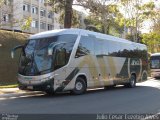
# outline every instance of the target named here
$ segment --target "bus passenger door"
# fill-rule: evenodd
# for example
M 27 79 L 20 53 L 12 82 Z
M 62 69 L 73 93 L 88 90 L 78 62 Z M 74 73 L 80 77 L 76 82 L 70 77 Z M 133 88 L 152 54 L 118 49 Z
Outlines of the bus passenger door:
M 66 65 L 65 67 L 66 63 L 66 49 L 64 48 L 64 44 L 63 44 L 56 46 L 53 56 L 53 60 L 54 58 L 53 62 L 54 66 L 53 64 L 54 68 L 53 66 L 54 70 L 54 89 L 56 89 L 58 91 L 63 91 L 63 90 L 65 86 L 64 87 L 64 83 L 66 76 Z

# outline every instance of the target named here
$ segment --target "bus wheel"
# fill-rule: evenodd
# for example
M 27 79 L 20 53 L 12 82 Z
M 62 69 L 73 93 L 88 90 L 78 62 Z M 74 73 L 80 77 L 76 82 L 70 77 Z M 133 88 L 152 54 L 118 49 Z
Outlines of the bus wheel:
M 134 88 L 136 85 L 136 76 L 132 74 L 129 80 L 129 84 L 128 82 L 125 86 L 130 88 Z
M 72 93 L 78 95 L 82 94 L 86 92 L 86 84 L 83 78 L 79 77 L 76 79 L 76 80 L 74 89 L 71 91 Z
M 48 87 L 47 85 L 46 91 L 45 89 L 46 94 L 51 95 L 53 95 L 55 93 L 54 90 L 54 86 L 53 88 L 54 84 L 53 86 L 53 80 Z

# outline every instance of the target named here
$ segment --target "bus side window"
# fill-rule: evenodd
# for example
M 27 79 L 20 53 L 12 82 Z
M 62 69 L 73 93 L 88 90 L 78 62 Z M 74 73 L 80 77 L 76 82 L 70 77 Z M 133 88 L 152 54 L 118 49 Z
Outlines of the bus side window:
M 66 50 L 63 48 L 59 48 L 58 50 L 57 48 L 55 55 L 56 53 L 55 58 L 55 62 L 54 60 L 55 64 L 54 62 L 55 69 L 57 69 L 64 66 L 66 63 Z
M 106 52 L 107 48 L 106 46 L 105 48 L 105 41 L 103 39 L 97 38 L 96 40 L 95 38 L 94 45 L 94 50 L 95 50 L 94 54 L 97 56 L 103 56 L 107 54 L 109 53 L 106 53 L 107 51 Z
M 103 53 L 106 57 L 108 55 L 109 49 L 108 40 L 104 40 L 103 43 Z
M 54 59 L 54 63 L 55 69 L 57 69 L 64 66 L 68 63 L 70 57 L 74 44 L 74 42 L 69 42 L 71 43 L 62 44 L 56 47 L 55 56 L 53 57 L 56 57 L 52 59 Z
M 92 38 L 87 36 L 81 36 L 81 37 L 76 53 L 76 57 L 75 55 L 76 58 L 87 55 L 92 54 L 93 56 L 94 52 L 94 43 Z

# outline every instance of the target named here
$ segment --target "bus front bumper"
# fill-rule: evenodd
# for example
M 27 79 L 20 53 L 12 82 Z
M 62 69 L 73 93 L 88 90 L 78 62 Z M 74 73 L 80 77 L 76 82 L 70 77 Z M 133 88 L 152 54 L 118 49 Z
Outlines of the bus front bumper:
M 39 76 L 24 76 L 19 74 L 18 77 L 18 79 L 19 89 L 24 90 L 40 91 L 46 91 L 48 89 L 53 89 L 54 87 L 54 78 L 52 77 L 55 77 L 50 74 L 47 74 Z
M 53 89 L 54 84 L 54 80 L 52 79 L 49 80 L 38 84 L 24 84 L 20 82 L 18 82 L 19 86 L 20 91 L 21 90 L 25 90 L 38 91 L 45 91 L 49 89 Z

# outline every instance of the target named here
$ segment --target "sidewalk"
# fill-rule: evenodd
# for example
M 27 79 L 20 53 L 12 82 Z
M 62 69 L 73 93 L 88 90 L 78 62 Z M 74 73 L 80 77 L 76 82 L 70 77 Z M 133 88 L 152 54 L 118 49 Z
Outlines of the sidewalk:
M 21 93 L 22 91 L 18 89 L 20 88 L 1 88 L 0 91 L 0 95 L 3 94 L 8 94 L 17 93 Z
M 33 95 L 39 93 L 43 94 L 42 93 L 41 91 L 31 91 L 19 90 L 19 88 L 1 88 L 0 91 L 0 98 L 3 97 L 9 97 L 13 96 L 16 97 L 14 96 L 28 95 Z

